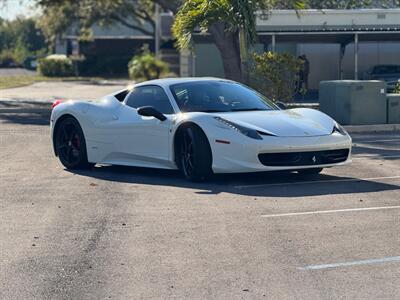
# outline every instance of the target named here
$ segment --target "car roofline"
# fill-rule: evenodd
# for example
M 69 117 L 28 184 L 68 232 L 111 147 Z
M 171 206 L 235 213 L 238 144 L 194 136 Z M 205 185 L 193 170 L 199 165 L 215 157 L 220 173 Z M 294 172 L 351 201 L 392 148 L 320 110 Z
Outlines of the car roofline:
M 157 85 L 166 88 L 174 84 L 179 84 L 189 82 L 210 81 L 217 81 L 234 82 L 234 81 L 222 78 L 212 77 L 185 77 L 181 78 L 172 78 L 156 79 L 142 82 L 134 84 L 127 86 L 133 88 L 148 85 Z

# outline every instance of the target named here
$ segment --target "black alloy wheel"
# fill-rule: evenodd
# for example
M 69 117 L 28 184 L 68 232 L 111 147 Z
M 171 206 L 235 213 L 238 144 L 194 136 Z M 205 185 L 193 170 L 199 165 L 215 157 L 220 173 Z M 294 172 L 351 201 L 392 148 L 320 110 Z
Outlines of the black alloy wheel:
M 55 144 L 57 153 L 62 164 L 68 169 L 78 169 L 87 168 L 93 166 L 93 164 L 88 163 L 87 158 L 86 145 L 83 133 L 81 128 L 77 120 L 71 117 L 69 117 L 61 121 L 62 123 L 60 124 L 56 133 L 56 142 Z
M 191 181 L 203 181 L 207 179 L 212 175 L 212 171 L 211 167 L 212 163 L 212 156 L 210 146 L 207 138 L 201 129 L 194 125 L 192 126 L 188 126 L 182 130 L 181 134 L 179 155 L 178 160 L 178 165 L 185 177 Z
M 183 133 L 181 160 L 182 170 L 184 174 L 187 178 L 190 178 L 193 174 L 195 161 L 194 163 L 195 158 L 194 147 L 194 140 L 193 129 L 189 127 Z

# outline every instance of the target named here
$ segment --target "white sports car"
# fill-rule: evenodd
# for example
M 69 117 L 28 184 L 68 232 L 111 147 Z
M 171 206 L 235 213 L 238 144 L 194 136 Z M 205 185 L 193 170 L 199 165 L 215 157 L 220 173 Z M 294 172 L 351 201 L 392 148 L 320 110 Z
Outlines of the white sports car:
M 51 133 L 55 154 L 66 168 L 73 169 L 90 167 L 97 163 L 172 169 L 180 169 L 187 179 L 195 181 L 206 179 L 214 173 L 234 173 L 285 170 L 291 170 L 311 174 L 319 173 L 323 168 L 351 163 L 351 138 L 341 126 L 328 116 L 317 110 L 303 108 L 291 109 L 282 109 L 255 91 L 241 84 L 227 80 L 211 78 L 178 78 L 176 79 L 163 79 L 144 82 L 105 97 L 99 102 L 66 102 L 53 104 L 51 119 Z

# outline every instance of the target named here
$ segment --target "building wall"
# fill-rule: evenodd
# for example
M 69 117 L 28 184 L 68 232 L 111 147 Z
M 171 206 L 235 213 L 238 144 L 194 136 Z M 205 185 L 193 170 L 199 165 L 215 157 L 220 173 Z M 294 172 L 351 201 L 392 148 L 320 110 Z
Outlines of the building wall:
M 305 54 L 310 62 L 309 85 L 309 89 L 318 89 L 320 81 L 325 80 L 334 80 L 339 78 L 339 70 L 340 48 L 339 44 L 297 44 L 297 55 Z
M 195 43 L 194 54 L 195 65 L 194 70 L 195 76 L 201 77 L 206 76 L 220 77 L 223 78 L 224 74 L 222 61 L 220 53 L 217 47 L 212 43 Z
M 339 44 L 321 44 L 309 43 L 305 44 L 287 43 L 278 43 L 276 46 L 276 51 L 281 52 L 287 52 L 297 56 L 305 54 L 310 62 L 309 88 L 315 90 L 319 89 L 319 82 L 323 80 L 334 80 L 339 79 L 339 71 L 340 49 Z M 366 78 L 366 72 L 375 65 L 380 64 L 400 64 L 400 42 L 361 42 L 359 45 L 359 79 Z M 194 76 L 209 76 L 224 77 L 222 62 L 219 51 L 215 45 L 211 43 L 195 44 L 195 65 Z M 343 58 L 343 75 L 344 79 L 354 79 L 354 44 L 349 44 L 346 48 L 345 54 Z M 258 44 L 257 48 L 259 53 L 265 48 Z M 265 49 L 270 50 L 270 46 L 266 45 Z
M 196 43 L 194 49 L 194 54 L 193 58 L 194 60 L 194 69 L 192 74 L 187 74 L 183 73 L 183 75 L 189 76 L 206 77 L 208 76 L 224 78 L 223 64 L 220 53 L 218 49 L 214 43 Z M 256 44 L 254 49 L 258 53 L 262 53 L 265 48 L 264 44 Z
M 297 55 L 306 54 L 310 62 L 310 72 L 309 79 L 310 89 L 318 89 L 320 80 L 332 80 L 339 79 L 339 60 L 340 46 L 337 44 L 298 44 Z M 359 44 L 359 78 L 362 79 L 368 78 L 366 72 L 371 69 L 374 65 L 381 64 L 400 64 L 400 42 L 363 42 Z M 354 43 L 347 45 L 343 59 L 343 79 L 354 79 Z
M 383 42 L 379 43 L 359 43 L 359 76 L 361 79 L 365 77 L 368 70 L 375 65 L 380 64 L 396 64 L 400 65 L 400 42 Z M 352 79 L 354 76 L 354 44 L 347 45 L 345 56 L 343 60 L 344 70 L 344 79 Z

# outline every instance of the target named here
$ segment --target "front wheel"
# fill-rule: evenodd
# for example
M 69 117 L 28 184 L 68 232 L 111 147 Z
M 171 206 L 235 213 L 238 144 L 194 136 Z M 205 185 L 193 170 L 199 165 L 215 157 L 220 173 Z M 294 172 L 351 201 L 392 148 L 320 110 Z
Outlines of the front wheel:
M 324 169 L 322 168 L 309 168 L 311 169 L 306 169 L 298 170 L 298 173 L 300 174 L 309 175 L 313 175 L 318 174 Z
M 207 138 L 201 129 L 193 125 L 192 126 L 188 126 L 182 130 L 179 141 L 177 163 L 184 176 L 191 181 L 204 181 L 211 177 L 212 173 L 212 155 L 209 143 Z
M 58 156 L 62 164 L 68 169 L 83 169 L 92 167 L 94 164 L 89 163 L 87 159 L 86 144 L 83 132 L 78 121 L 72 117 L 68 117 L 63 119 L 58 127 L 57 131 L 55 133 L 55 145 Z

